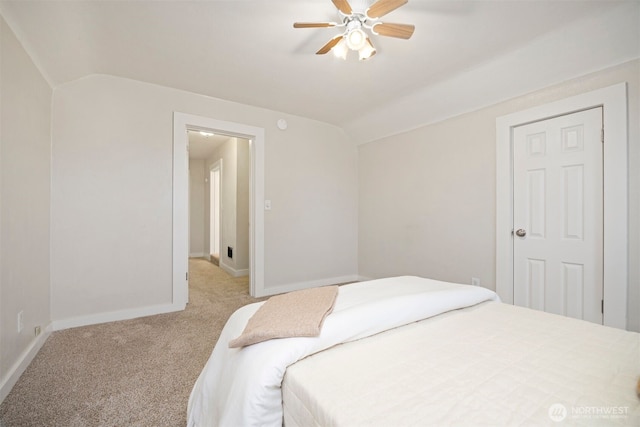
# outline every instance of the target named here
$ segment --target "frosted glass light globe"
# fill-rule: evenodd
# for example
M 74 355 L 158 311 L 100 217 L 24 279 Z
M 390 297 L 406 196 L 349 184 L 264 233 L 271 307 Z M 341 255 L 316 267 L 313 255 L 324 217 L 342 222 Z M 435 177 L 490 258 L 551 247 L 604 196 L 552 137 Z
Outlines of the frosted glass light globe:
M 348 33 L 346 37 L 346 41 L 348 46 L 351 50 L 360 50 L 366 43 L 367 37 L 365 33 L 361 29 L 357 28 L 357 29 L 352 30 Z

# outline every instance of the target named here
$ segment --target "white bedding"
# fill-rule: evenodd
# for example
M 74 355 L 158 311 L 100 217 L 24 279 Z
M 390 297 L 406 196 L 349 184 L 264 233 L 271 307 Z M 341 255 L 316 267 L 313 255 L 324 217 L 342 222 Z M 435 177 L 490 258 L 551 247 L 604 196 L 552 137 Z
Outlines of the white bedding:
M 340 345 L 302 360 L 289 367 L 282 386 L 286 426 L 403 426 L 416 425 L 501 426 L 524 425 L 617 425 L 640 426 L 640 402 L 635 392 L 635 385 L 640 373 L 640 334 L 620 330 L 500 303 L 487 302 L 469 308 L 451 312 L 358 341 Z
M 333 311 L 325 320 L 320 336 L 312 338 L 291 338 L 271 340 L 239 349 L 228 349 L 228 342 L 240 334 L 251 316 L 262 303 L 251 304 L 240 309 L 231 316 L 224 328 L 210 358 L 193 388 L 188 405 L 188 427 L 220 426 L 281 426 L 283 421 L 281 383 L 287 366 L 309 355 L 341 343 L 355 340 L 452 310 L 477 304 L 489 300 L 498 300 L 497 295 L 487 289 L 406 276 L 345 285 L 340 288 Z

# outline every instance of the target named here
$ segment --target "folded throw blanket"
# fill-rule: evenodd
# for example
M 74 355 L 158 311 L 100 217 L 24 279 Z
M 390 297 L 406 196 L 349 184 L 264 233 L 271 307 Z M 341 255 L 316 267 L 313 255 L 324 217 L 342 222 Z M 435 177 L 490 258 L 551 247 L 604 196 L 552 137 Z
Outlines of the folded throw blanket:
M 321 328 L 325 318 L 333 309 L 339 286 L 328 286 L 297 291 L 275 296 L 268 299 L 249 320 L 242 334 L 228 343 L 230 348 L 241 347 L 254 344 L 276 338 L 303 337 L 312 337 L 320 335 Z

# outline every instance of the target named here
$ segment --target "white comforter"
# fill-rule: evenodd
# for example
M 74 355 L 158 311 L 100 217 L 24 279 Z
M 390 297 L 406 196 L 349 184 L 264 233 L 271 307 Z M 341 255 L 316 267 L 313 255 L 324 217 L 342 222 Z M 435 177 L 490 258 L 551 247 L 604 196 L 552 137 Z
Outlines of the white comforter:
M 240 308 L 229 318 L 211 355 L 192 391 L 188 406 L 188 427 L 223 426 L 281 426 L 283 417 L 281 386 L 286 367 L 307 356 L 342 343 L 359 339 L 449 311 L 474 305 L 489 300 L 500 300 L 495 293 L 484 288 L 467 286 L 408 276 L 350 284 L 341 287 L 332 313 L 325 320 L 320 337 L 310 338 L 292 338 L 272 340 L 239 349 L 228 349 L 228 342 L 241 334 L 248 320 L 262 303 L 253 304 Z
M 634 389 L 640 373 L 640 334 L 512 305 L 487 302 L 475 306 L 447 313 L 315 354 L 288 367 L 282 386 L 285 426 L 382 427 L 425 426 L 583 426 L 640 426 L 640 402 Z

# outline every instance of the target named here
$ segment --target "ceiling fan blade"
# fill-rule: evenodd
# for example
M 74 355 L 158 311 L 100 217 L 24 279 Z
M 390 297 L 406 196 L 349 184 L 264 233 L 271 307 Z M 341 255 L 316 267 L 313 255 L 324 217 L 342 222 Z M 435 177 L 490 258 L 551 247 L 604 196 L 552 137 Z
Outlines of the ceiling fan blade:
M 341 34 L 334 37 L 326 44 L 319 50 L 315 53 L 319 55 L 320 55 L 328 53 L 334 46 L 338 44 L 343 37 L 343 35 Z
M 293 24 L 294 29 L 295 28 L 314 28 L 333 27 L 337 25 L 337 24 L 332 22 L 316 23 L 301 23 L 297 22 Z
M 409 39 L 412 35 L 415 29 L 415 25 L 404 24 L 382 23 L 377 23 L 373 25 L 372 30 L 375 34 L 391 37 L 406 39 Z
M 344 14 L 347 15 L 351 15 L 353 11 L 348 1 L 349 0 L 332 0 L 333 4 Z
M 408 0 L 379 0 L 368 8 L 365 14 L 370 18 L 376 19 L 381 17 L 402 6 L 408 2 Z

